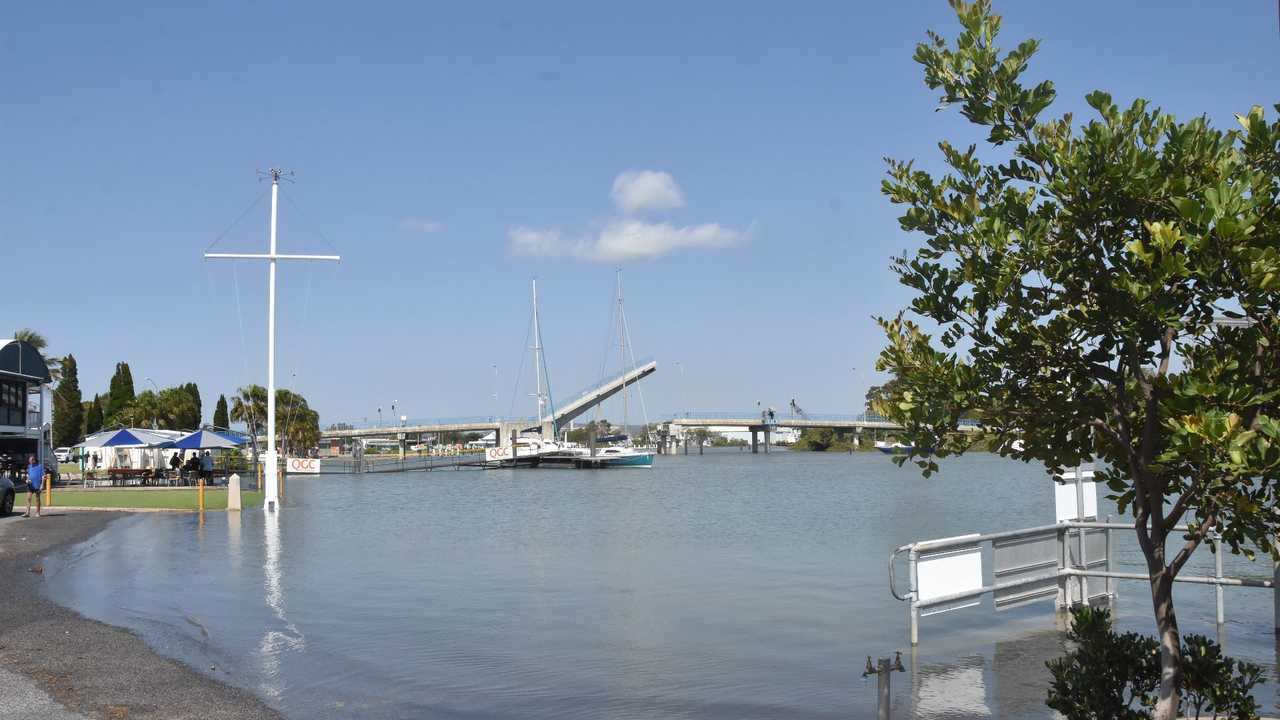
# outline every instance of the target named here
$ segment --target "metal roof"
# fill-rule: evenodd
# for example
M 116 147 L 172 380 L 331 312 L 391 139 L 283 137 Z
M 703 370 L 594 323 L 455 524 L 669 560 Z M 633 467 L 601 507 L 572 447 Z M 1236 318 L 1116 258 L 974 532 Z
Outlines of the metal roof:
M 39 351 L 27 342 L 14 339 L 0 340 L 0 375 L 9 375 L 18 376 L 43 383 L 49 383 L 51 379 L 49 370 Z

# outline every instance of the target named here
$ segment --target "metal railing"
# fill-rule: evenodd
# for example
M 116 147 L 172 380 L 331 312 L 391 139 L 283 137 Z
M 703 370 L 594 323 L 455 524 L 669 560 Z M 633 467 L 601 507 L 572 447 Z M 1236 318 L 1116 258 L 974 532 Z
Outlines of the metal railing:
M 598 390 L 604 386 L 617 382 L 630 374 L 654 361 L 652 355 L 640 359 L 624 370 L 604 377 L 579 389 L 578 391 L 561 396 L 566 400 L 557 404 L 557 407 L 564 407 Z
M 1046 599 L 1051 595 L 1042 592 L 1051 581 L 1057 588 L 1056 597 L 1059 608 L 1083 603 L 1101 596 L 1114 596 L 1112 580 L 1133 580 L 1151 582 L 1146 573 L 1114 571 L 1113 531 L 1133 531 L 1133 524 L 1095 521 L 1065 521 L 1060 523 L 995 533 L 977 534 L 911 543 L 894 548 L 888 559 L 889 589 L 893 598 L 908 603 L 910 643 L 918 645 L 920 613 L 937 608 L 944 613 L 949 606 L 976 600 L 986 595 L 1006 596 L 1010 605 Z M 1002 573 L 995 555 L 1001 543 L 1009 544 L 1022 540 L 1044 539 L 1053 534 L 1057 544 L 1051 570 L 1034 573 L 1023 572 L 1011 581 L 986 583 L 984 567 L 981 585 L 925 598 L 920 595 L 919 567 L 921 556 L 948 550 L 979 550 L 987 543 L 993 558 L 993 577 Z M 1216 585 L 1216 617 L 1219 625 L 1225 622 L 1224 587 L 1255 587 L 1276 590 L 1280 572 L 1280 565 L 1273 580 L 1225 576 L 1223 569 L 1223 555 L 1219 536 L 1213 534 L 1205 541 L 1215 547 L 1215 572 L 1213 576 L 1179 574 L 1173 582 Z M 1100 570 L 1088 566 L 1102 562 L 1096 557 L 1092 563 L 1085 549 L 1084 534 L 1090 530 L 1105 532 L 1105 568 Z M 898 557 L 907 553 L 909 579 L 907 592 L 899 592 L 897 573 Z M 1091 596 L 1088 589 L 1088 577 L 1105 580 L 1105 592 Z M 1068 535 L 1074 530 L 1080 539 L 1078 555 L 1072 557 Z M 1033 561 L 1021 567 L 1010 568 L 1011 573 L 1038 569 Z M 1275 596 L 1277 630 L 1280 630 L 1280 591 Z M 1018 591 L 1032 589 L 1031 593 L 1019 600 Z M 1187 526 L 1177 526 L 1174 532 L 1188 532 Z M 1070 586 L 1073 579 L 1079 582 L 1078 588 Z
M 771 424 L 784 424 L 795 421 L 870 423 L 882 423 L 892 425 L 898 425 L 894 420 L 876 413 L 843 414 L 827 413 L 807 413 L 801 417 L 790 413 L 780 414 L 776 412 Z M 761 417 L 761 411 L 708 411 L 693 410 L 677 412 L 669 416 L 669 420 L 696 419 L 754 420 Z M 980 427 L 980 422 L 975 419 L 961 419 L 958 424 L 963 427 Z

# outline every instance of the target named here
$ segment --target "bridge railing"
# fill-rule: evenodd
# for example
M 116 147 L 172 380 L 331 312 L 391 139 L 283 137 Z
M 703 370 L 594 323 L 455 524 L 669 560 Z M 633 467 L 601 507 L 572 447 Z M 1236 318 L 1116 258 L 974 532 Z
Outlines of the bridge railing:
M 478 424 L 508 422 L 522 422 L 537 423 L 536 419 L 531 416 L 525 417 L 517 416 L 511 417 L 492 415 L 488 416 L 419 417 L 410 417 L 404 422 L 404 426 Z M 376 422 L 363 421 L 342 423 L 358 430 L 379 429 L 385 429 L 389 432 L 394 432 L 402 425 L 397 418 L 394 422 L 384 422 L 380 425 Z M 322 429 L 328 431 L 329 425 Z
M 557 404 L 557 408 L 563 407 L 597 390 L 603 386 L 616 382 L 638 369 L 654 361 L 652 355 L 638 360 L 624 370 L 611 374 L 583 387 L 577 391 L 566 395 L 562 395 L 565 401 Z
M 858 422 L 896 424 L 894 420 L 876 413 L 844 414 L 820 413 L 807 413 L 802 416 L 791 413 L 780 413 L 775 410 L 773 424 L 784 424 L 789 421 L 846 422 Z M 671 420 L 694 419 L 754 420 L 761 417 L 761 410 L 729 411 L 715 411 L 691 410 L 678 412 L 667 417 Z M 981 423 L 975 419 L 962 419 L 958 425 L 965 427 L 978 427 Z

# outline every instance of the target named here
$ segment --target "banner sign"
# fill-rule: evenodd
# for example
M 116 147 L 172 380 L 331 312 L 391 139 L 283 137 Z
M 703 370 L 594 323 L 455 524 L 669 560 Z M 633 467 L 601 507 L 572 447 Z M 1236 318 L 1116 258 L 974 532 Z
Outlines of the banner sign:
M 321 460 L 316 458 L 288 458 L 286 461 L 286 472 L 290 474 L 319 474 L 320 470 Z

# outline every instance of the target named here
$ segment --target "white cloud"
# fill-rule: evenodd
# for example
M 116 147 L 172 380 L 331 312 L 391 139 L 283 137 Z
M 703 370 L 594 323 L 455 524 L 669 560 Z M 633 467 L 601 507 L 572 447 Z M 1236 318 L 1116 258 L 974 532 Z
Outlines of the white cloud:
M 656 258 L 678 249 L 705 247 L 723 247 L 738 241 L 743 234 L 735 230 L 723 227 L 717 223 L 708 223 L 680 228 L 667 223 L 651 223 L 635 220 L 622 220 L 607 225 L 598 234 L 574 240 L 564 238 L 559 231 L 518 228 L 510 231 L 509 236 L 513 253 L 524 255 L 555 256 L 570 256 L 598 262 L 616 262 Z
M 623 172 L 615 178 L 611 193 L 613 201 L 624 213 L 632 214 L 648 210 L 662 210 L 683 207 L 685 203 L 683 192 L 672 176 L 666 172 L 644 170 Z
M 444 223 L 424 218 L 405 218 L 400 221 L 399 226 L 401 229 L 414 231 L 424 234 L 432 234 L 442 232 L 445 228 Z
M 685 227 L 676 227 L 666 223 L 657 224 L 631 220 L 626 220 L 610 224 L 602 231 L 588 249 L 588 257 L 594 260 L 612 262 L 660 257 L 676 249 L 704 247 L 721 247 L 731 244 L 740 238 L 740 232 L 723 227 L 717 223 L 708 223 Z
M 744 232 L 713 223 L 679 226 L 664 222 L 652 222 L 633 217 L 639 211 L 682 207 L 685 203 L 681 189 L 669 173 L 654 171 L 628 171 L 618 175 L 613 184 L 612 199 L 624 216 L 605 223 L 598 231 L 581 235 L 566 235 L 559 230 L 517 227 L 508 231 L 511 252 L 516 255 L 537 256 L 563 256 L 598 262 L 619 262 L 657 258 L 677 250 L 692 248 L 714 248 L 728 246 L 742 239 Z
M 518 255 L 530 255 L 547 256 L 571 254 L 571 244 L 564 241 L 558 231 L 552 230 L 540 230 L 521 227 L 509 231 L 509 236 L 512 252 Z

